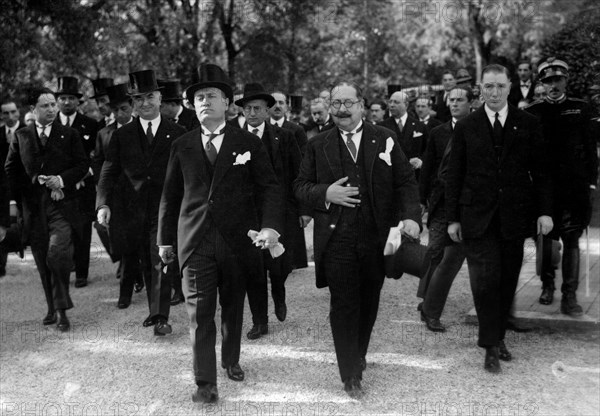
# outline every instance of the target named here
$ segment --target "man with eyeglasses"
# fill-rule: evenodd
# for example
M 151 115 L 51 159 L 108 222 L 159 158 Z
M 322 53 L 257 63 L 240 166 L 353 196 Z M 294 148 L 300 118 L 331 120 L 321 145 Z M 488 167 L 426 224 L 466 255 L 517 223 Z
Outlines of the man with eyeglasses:
M 194 106 L 201 125 L 199 129 L 187 133 L 173 143 L 160 206 L 158 242 L 162 261 L 169 264 L 175 255 L 173 245 L 176 239 L 179 262 L 182 266 L 183 286 L 189 319 L 193 354 L 194 380 L 197 386 L 191 400 L 200 403 L 213 403 L 218 401 L 215 315 L 218 301 L 221 307 L 221 365 L 231 381 L 242 382 L 246 376 L 239 363 L 245 292 L 248 277 L 263 273 L 262 253 L 258 247 L 269 249 L 277 244 L 282 225 L 283 202 L 282 193 L 268 154 L 260 138 L 246 130 L 225 124 L 225 113 L 233 96 L 230 80 L 221 68 L 213 64 L 202 64 L 199 69 L 199 81 L 186 89 L 186 97 Z M 248 237 L 248 230 L 260 231 L 253 241 Z
M 597 186 L 598 174 L 598 160 L 590 106 L 583 100 L 566 96 L 566 90 L 569 78 L 569 67 L 567 63 L 555 58 L 550 58 L 539 66 L 539 79 L 545 87 L 548 96 L 542 101 L 537 101 L 525 109 L 540 119 L 552 167 L 552 176 L 554 185 L 553 210 L 554 230 L 543 241 L 543 250 L 541 278 L 542 282 L 542 293 L 538 302 L 546 306 L 553 302 L 555 273 L 550 254 L 553 240 L 562 240 L 564 248 L 562 256 L 562 288 L 561 313 L 578 318 L 584 311 L 577 301 L 576 295 L 579 279 L 580 259 L 579 240 L 590 221 L 592 212 L 592 198 Z
M 97 218 L 100 225 L 110 226 L 110 232 L 124 234 L 123 239 L 127 242 L 122 253 L 122 274 L 117 307 L 121 309 L 129 308 L 135 283 L 140 274 L 144 275 L 149 311 L 149 316 L 142 322 L 144 327 L 154 326 L 154 335 L 163 336 L 172 332 L 172 327 L 168 323 L 171 295 L 171 273 L 177 272 L 162 267 L 156 240 L 158 225 L 158 210 L 167 167 L 168 158 L 172 142 L 186 131 L 184 127 L 162 117 L 160 112 L 161 94 L 153 69 L 129 73 L 130 85 L 130 95 L 138 118 L 116 130 L 112 135 L 102 168 L 98 185 L 97 204 Z M 120 201 L 119 194 L 124 190 L 130 192 L 130 204 L 116 211 L 115 206 Z M 150 252 L 149 262 L 150 272 L 142 273 L 139 252 Z
M 367 366 L 366 356 L 379 305 L 379 298 L 385 275 L 383 251 L 390 229 L 403 221 L 403 232 L 416 239 L 420 231 L 420 211 L 417 185 L 410 165 L 399 145 L 394 132 L 362 121 L 363 97 L 360 87 L 353 83 L 341 82 L 331 89 L 331 115 L 337 127 L 314 137 L 308 144 L 294 188 L 297 198 L 314 210 L 314 243 L 316 283 L 318 288 L 329 287 L 331 297 L 330 320 L 339 370 L 344 389 L 351 398 L 363 397 L 361 381 Z
M 548 234 L 553 227 L 551 182 L 540 124 L 536 118 L 507 103 L 510 86 L 508 69 L 500 65 L 492 64 L 482 70 L 482 89 L 485 105 L 456 123 L 446 179 L 446 213 L 450 238 L 455 242 L 463 241 L 469 269 L 469 276 L 479 323 L 478 346 L 486 349 L 484 369 L 495 374 L 501 371 L 499 360 L 509 361 L 512 357 L 504 342 L 508 316 L 515 293 L 523 258 L 524 239 L 537 233 Z

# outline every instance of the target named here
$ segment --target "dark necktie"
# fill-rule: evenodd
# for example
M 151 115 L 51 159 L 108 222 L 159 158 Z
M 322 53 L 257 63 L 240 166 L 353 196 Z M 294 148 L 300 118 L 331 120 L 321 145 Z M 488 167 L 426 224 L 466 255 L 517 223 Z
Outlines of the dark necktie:
M 497 153 L 500 153 L 502 145 L 503 128 L 501 123 L 499 119 L 499 113 L 495 113 L 495 119 L 493 127 L 493 133 L 494 147 Z
M 208 159 L 212 166 L 213 164 L 214 166 L 217 156 L 217 151 L 213 143 L 212 142 L 214 138 L 222 134 L 222 131 L 218 131 L 220 132 L 210 133 L 204 132 L 205 136 L 208 136 L 208 140 L 205 146 L 205 151 Z
M 251 131 L 251 133 L 252 133 L 257 136 L 259 136 L 259 129 L 255 128 L 254 127 Z
M 398 127 L 401 134 L 403 131 L 403 125 L 401 117 L 398 121 Z
M 356 160 L 357 156 L 357 150 L 355 145 L 353 141 L 352 140 L 353 135 L 354 137 L 354 133 L 350 132 L 344 132 L 344 135 L 346 135 L 346 143 L 347 147 L 351 154 L 353 159 Z
M 146 134 L 148 141 L 149 144 L 152 144 L 154 137 L 152 131 L 152 126 L 151 122 L 148 122 L 148 126 L 146 132 Z
M 46 126 L 43 126 L 42 129 L 42 131 L 40 135 L 40 140 L 43 147 L 45 147 L 46 146 L 48 141 L 48 137 L 45 132 L 46 128 Z

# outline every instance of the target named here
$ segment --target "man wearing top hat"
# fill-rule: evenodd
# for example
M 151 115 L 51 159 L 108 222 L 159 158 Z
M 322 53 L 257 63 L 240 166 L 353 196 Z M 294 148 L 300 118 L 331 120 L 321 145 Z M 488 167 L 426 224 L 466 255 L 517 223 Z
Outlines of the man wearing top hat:
M 280 184 L 284 201 L 284 224 L 280 241 L 286 250 L 282 255 L 274 259 L 268 252 L 264 252 L 264 273 L 252 278 L 247 286 L 248 300 L 252 314 L 253 326 L 246 336 L 250 339 L 257 339 L 268 332 L 268 304 L 267 271 L 270 278 L 275 313 L 278 320 L 285 321 L 287 314 L 287 308 L 285 300 L 285 281 L 297 262 L 301 262 L 306 267 L 306 252 L 303 231 L 310 218 L 302 209 L 294 196 L 292 184 L 297 175 L 302 156 L 296 140 L 290 131 L 274 126 L 267 122 L 269 118 L 269 109 L 275 105 L 275 98 L 266 92 L 260 83 L 250 83 L 245 85 L 242 98 L 234 102 L 243 110 L 246 123 L 245 129 L 260 138 L 269 155 L 271 163 Z M 297 253 L 299 247 L 302 251 Z
M 74 258 L 76 279 L 74 287 L 83 287 L 87 285 L 89 269 L 90 250 L 92 231 L 92 224 L 95 218 L 95 182 L 93 176 L 99 174 L 91 169 L 83 176 L 76 186 L 78 198 L 80 199 L 80 211 L 83 233 L 80 238 L 77 234 L 74 238 Z M 56 92 L 56 99 L 59 112 L 57 119 L 62 125 L 73 128 L 79 132 L 85 152 L 88 157 L 90 164 L 94 149 L 98 130 L 98 123 L 93 119 L 77 112 L 79 100 L 83 96 L 79 91 L 77 78 L 65 76 L 58 78 L 58 88 Z
M 545 100 L 535 101 L 525 110 L 540 118 L 546 146 L 552 167 L 552 176 L 554 184 L 553 203 L 553 217 L 555 228 L 543 241 L 544 253 L 551 252 L 552 240 L 562 239 L 564 248 L 562 258 L 562 294 L 561 309 L 562 313 L 576 317 L 583 315 L 583 310 L 577 302 L 576 293 L 578 286 L 580 263 L 579 239 L 590 221 L 592 209 L 591 198 L 596 189 L 598 177 L 598 161 L 592 125 L 592 114 L 590 106 L 583 100 L 566 96 L 566 89 L 569 77 L 569 68 L 567 62 L 554 58 L 550 58 L 539 66 L 539 79 L 545 87 L 547 94 Z M 542 293 L 538 301 L 542 304 L 547 305 L 553 302 L 555 272 L 550 255 L 544 255 L 541 274 L 542 286 Z
M 130 93 L 138 118 L 116 130 L 112 135 L 98 184 L 97 209 L 98 223 L 108 226 L 111 233 L 120 232 L 125 234 L 122 255 L 122 272 L 118 308 L 126 308 L 130 305 L 135 279 L 141 272 L 138 252 L 149 252 L 151 271 L 144 274 L 150 316 L 142 323 L 145 327 L 154 326 L 154 335 L 161 336 L 172 332 L 169 322 L 171 287 L 169 268 L 165 271 L 161 264 L 156 243 L 159 204 L 165 176 L 171 143 L 185 132 L 185 128 L 162 117 L 160 113 L 161 92 L 152 69 L 129 73 L 131 91 Z M 116 209 L 119 202 L 117 190 L 130 194 L 129 202 L 122 212 Z
M 367 365 L 366 356 L 379 305 L 379 298 L 385 275 L 383 250 L 391 227 L 396 227 L 403 220 L 405 233 L 416 239 L 419 235 L 420 211 L 417 185 L 411 167 L 391 131 L 362 121 L 363 99 L 361 89 L 353 83 L 342 82 L 331 88 L 331 112 L 336 128 L 321 133 L 308 142 L 298 177 L 294 182 L 295 196 L 314 210 L 314 237 L 316 284 L 318 288 L 328 287 L 331 295 L 330 320 L 339 371 L 346 393 L 355 399 L 363 395 L 361 380 Z
M 269 109 L 270 117 L 269 123 L 292 132 L 301 151 L 303 152 L 307 142 L 307 137 L 303 128 L 299 125 L 286 120 L 286 113 L 288 112 L 287 97 L 282 91 L 276 91 L 271 94 L 275 100 L 275 104 Z
M 66 127 L 57 121 L 57 107 L 54 92 L 45 88 L 33 90 L 28 97 L 28 102 L 35 117 L 35 123 L 15 132 L 15 138 L 10 145 L 5 167 L 9 183 L 9 187 L 22 207 L 23 225 L 23 241 L 29 241 L 34 259 L 42 282 L 48 308 L 48 312 L 43 321 L 44 326 L 56 323 L 59 330 L 65 331 L 70 328 L 70 323 L 66 315 L 66 310 L 74 306 L 69 294 L 69 279 L 73 258 L 73 244 L 77 236 L 81 240 L 81 216 L 79 212 L 80 199 L 77 194 L 76 185 L 89 169 L 89 159 L 84 152 L 79 133 L 74 129 Z
M 193 103 L 202 127 L 186 134 L 173 143 L 160 207 L 158 240 L 162 261 L 168 264 L 174 257 L 173 245 L 177 239 L 178 256 L 183 275 L 183 286 L 189 318 L 193 353 L 194 378 L 198 388 L 191 398 L 196 402 L 211 403 L 218 399 L 215 349 L 216 331 L 214 320 L 217 304 L 217 291 L 221 309 L 221 327 L 222 341 L 221 364 L 232 381 L 242 381 L 245 375 L 239 363 L 244 301 L 247 277 L 263 274 L 263 256 L 258 246 L 269 249 L 278 243 L 278 231 L 282 229 L 283 198 L 281 189 L 273 170 L 269 155 L 260 139 L 251 132 L 225 124 L 225 113 L 233 96 L 231 82 L 219 66 L 204 63 L 199 69 L 199 81 L 186 89 L 187 99 Z M 250 230 L 260 231 L 253 242 L 247 235 Z
M 194 111 L 184 107 L 182 104 L 183 100 L 181 89 L 180 81 L 176 79 L 174 80 L 158 80 L 158 85 L 163 87 L 161 106 L 161 114 L 166 118 L 173 121 L 186 128 L 187 132 L 199 127 L 199 122 Z
M 107 92 L 107 87 L 114 85 L 114 80 L 111 78 L 100 78 L 91 81 L 94 89 L 94 96 L 90 97 L 96 101 L 100 114 L 104 117 L 98 123 L 97 129 L 100 130 L 114 122 L 114 116 L 109 103 L 109 98 Z

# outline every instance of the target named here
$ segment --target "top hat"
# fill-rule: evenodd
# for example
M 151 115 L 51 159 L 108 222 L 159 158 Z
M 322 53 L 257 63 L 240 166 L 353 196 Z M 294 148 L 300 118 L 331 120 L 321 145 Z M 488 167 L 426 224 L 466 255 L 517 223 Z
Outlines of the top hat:
M 243 97 L 234 103 L 242 108 L 246 102 L 257 99 L 264 99 L 267 103 L 267 107 L 271 107 L 275 104 L 275 100 L 273 96 L 265 91 L 263 87 L 260 83 L 249 83 L 244 86 Z
M 90 97 L 90 98 L 94 99 L 101 96 L 107 95 L 106 87 L 114 85 L 114 80 L 111 78 L 99 78 L 97 79 L 92 81 L 93 86 L 94 90 L 94 96 Z
M 129 74 L 130 86 L 129 95 L 134 96 L 148 93 L 163 89 L 157 83 L 154 71 L 152 70 L 144 70 L 135 72 Z
M 551 77 L 556 76 L 568 77 L 569 68 L 566 62 L 557 59 L 553 57 L 549 58 L 543 63 L 538 67 L 539 80 L 543 82 L 546 79 Z
M 74 77 L 68 76 L 58 77 L 58 87 L 56 93 L 57 96 L 62 95 L 72 95 L 78 98 L 82 98 L 84 96 L 79 92 L 78 83 L 78 79 Z
M 225 73 L 218 65 L 212 64 L 201 64 L 198 69 L 197 73 L 198 77 L 191 86 L 187 87 L 185 91 L 185 95 L 189 102 L 193 104 L 195 91 L 205 88 L 217 88 L 224 92 L 230 103 L 233 99 L 233 95 L 232 82 Z
M 293 112 L 300 112 L 302 109 L 303 100 L 303 96 L 299 95 L 292 95 L 288 98 L 290 98 L 290 110 Z
M 129 94 L 129 83 L 123 83 L 121 84 L 112 85 L 106 87 L 106 93 L 109 98 L 109 105 L 115 105 L 130 100 L 131 98 Z
M 179 79 L 173 79 L 171 80 L 158 80 L 158 85 L 164 88 L 162 92 L 162 101 L 183 101 L 183 96 L 181 90 L 181 85 Z
M 386 276 L 389 278 L 398 279 L 405 273 L 421 278 L 422 278 L 426 270 L 425 255 L 427 251 L 427 246 L 422 245 L 419 241 L 407 238 L 402 238 L 402 241 L 396 253 L 385 257 L 385 266 Z
M 402 90 L 402 88 L 400 84 L 388 84 L 387 86 L 387 90 L 388 96 L 390 96 L 394 93 Z

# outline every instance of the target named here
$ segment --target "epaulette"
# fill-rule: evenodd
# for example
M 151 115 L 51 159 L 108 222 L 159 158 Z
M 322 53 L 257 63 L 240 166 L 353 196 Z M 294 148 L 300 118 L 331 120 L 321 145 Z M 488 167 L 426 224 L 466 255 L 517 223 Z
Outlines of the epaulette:
M 534 105 L 541 103 L 545 102 L 543 101 L 545 100 L 536 100 L 528 104 L 522 109 L 526 109 L 533 106 Z
M 585 100 L 580 98 L 571 97 L 567 97 L 567 99 L 573 101 L 582 102 L 586 104 L 587 104 L 589 103 Z

